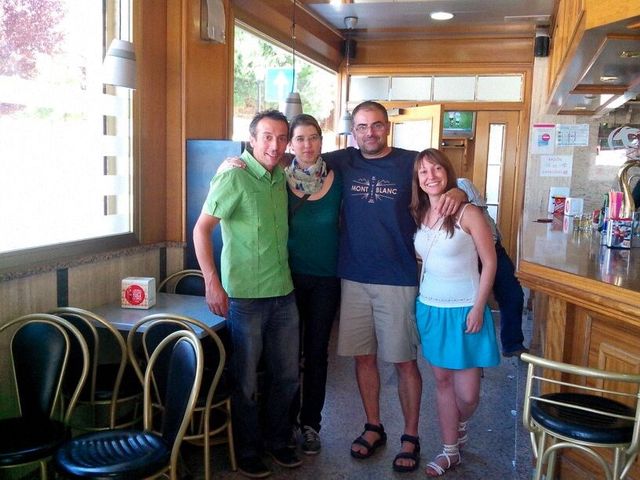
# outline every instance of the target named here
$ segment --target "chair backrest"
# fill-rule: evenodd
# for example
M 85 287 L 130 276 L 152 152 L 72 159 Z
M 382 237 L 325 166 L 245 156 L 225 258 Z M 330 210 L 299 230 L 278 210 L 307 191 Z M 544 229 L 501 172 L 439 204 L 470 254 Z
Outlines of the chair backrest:
M 196 402 L 202 379 L 203 365 L 203 352 L 199 340 L 193 332 L 186 330 L 181 330 L 172 333 L 163 339 L 151 355 L 144 376 L 144 429 L 153 431 L 152 378 L 159 374 L 155 368 L 157 363 L 165 352 L 169 350 L 168 367 L 161 370 L 166 376 L 165 384 L 167 389 L 164 395 L 165 401 L 160 431 L 163 438 L 172 448 L 172 465 L 178 454 L 180 442 L 186 431 Z
M 637 451 L 640 438 L 640 375 L 614 372 L 555 361 L 528 354 L 522 354 L 520 359 L 529 364 L 524 397 L 523 420 L 525 428 L 529 427 L 531 420 L 531 405 L 533 401 L 550 404 L 603 416 L 625 419 L 634 422 L 632 441 L 628 451 Z M 621 408 L 613 410 L 609 407 L 600 409 L 596 406 L 585 407 L 544 397 L 545 394 L 560 392 L 559 391 L 593 395 L 607 398 L 620 404 Z
M 201 296 L 205 296 L 205 291 L 204 278 L 201 270 L 195 269 L 186 269 L 174 273 L 166 278 L 158 285 L 157 290 L 158 292 L 165 291 L 168 293 L 174 293 Z
M 82 335 L 86 342 L 89 350 L 90 364 L 90 372 L 83 397 L 90 402 L 96 402 L 96 391 L 98 368 L 101 357 L 101 348 L 100 336 L 96 327 L 98 326 L 103 334 L 108 336 L 108 343 L 110 347 L 109 355 L 117 364 L 117 371 L 113 381 L 109 418 L 110 428 L 115 428 L 117 416 L 117 406 L 120 387 L 128 359 L 125 340 L 115 327 L 106 319 L 88 310 L 71 307 L 60 307 L 49 312 L 65 319 L 75 326 Z M 70 355 L 71 364 L 70 366 L 71 374 L 65 382 L 65 392 L 69 391 L 69 383 L 79 372 L 77 361 L 81 354 L 78 343 L 73 341 Z
M 205 364 L 207 368 L 213 370 L 212 382 L 207 385 L 202 385 L 202 389 L 206 389 L 206 408 L 210 408 L 217 387 L 220 381 L 226 361 L 226 352 L 222 341 L 216 332 L 204 323 L 196 319 L 180 315 L 165 313 L 147 315 L 132 327 L 127 338 L 127 349 L 135 370 L 141 377 L 142 371 L 140 363 L 136 358 L 137 344 L 139 337 L 138 333 L 142 329 L 142 350 L 147 360 L 163 340 L 173 332 L 187 330 L 200 337 L 201 342 L 206 341 L 209 348 L 205 348 Z M 152 382 L 157 403 L 164 406 L 165 400 L 162 393 L 168 390 L 163 379 L 164 375 L 158 375 Z M 160 354 L 157 368 L 161 371 L 168 367 L 167 354 Z
M 46 314 L 29 314 L 10 321 L 0 327 L 0 332 L 14 329 L 11 339 L 11 350 L 13 373 L 17 391 L 20 415 L 26 417 L 53 417 L 59 400 L 63 382 L 67 372 L 72 337 L 78 344 L 83 356 L 79 360 L 81 367 L 75 386 L 70 393 L 70 398 L 62 414 L 62 420 L 67 424 L 87 379 L 89 370 L 89 351 L 81 333 L 68 321 L 58 316 Z

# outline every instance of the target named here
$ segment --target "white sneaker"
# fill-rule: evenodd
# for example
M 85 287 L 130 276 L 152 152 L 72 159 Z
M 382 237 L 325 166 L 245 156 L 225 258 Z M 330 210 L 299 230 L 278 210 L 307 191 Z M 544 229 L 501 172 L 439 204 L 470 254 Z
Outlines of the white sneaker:
M 311 427 L 307 426 L 303 426 L 302 429 L 302 452 L 308 455 L 313 455 L 318 454 L 321 448 L 321 443 L 319 435 L 317 431 Z

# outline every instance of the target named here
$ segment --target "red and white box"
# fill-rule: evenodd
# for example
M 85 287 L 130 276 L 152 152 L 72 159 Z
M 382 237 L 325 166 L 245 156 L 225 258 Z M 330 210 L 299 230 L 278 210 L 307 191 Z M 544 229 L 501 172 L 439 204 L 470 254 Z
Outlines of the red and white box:
M 155 278 L 151 277 L 127 277 L 122 280 L 121 295 L 121 307 L 125 308 L 148 309 L 156 304 L 156 293 Z

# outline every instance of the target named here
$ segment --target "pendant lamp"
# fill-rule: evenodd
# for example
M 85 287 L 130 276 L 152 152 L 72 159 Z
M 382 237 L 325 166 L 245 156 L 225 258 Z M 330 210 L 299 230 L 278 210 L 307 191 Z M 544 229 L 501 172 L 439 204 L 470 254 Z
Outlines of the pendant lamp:
M 103 62 L 103 83 L 132 89 L 136 89 L 136 60 L 134 48 L 132 43 L 128 41 L 118 39 L 114 39 L 111 43 L 108 49 Z
M 347 35 L 345 43 L 346 71 L 346 88 L 345 109 L 343 114 L 339 121 L 337 133 L 340 135 L 348 135 L 351 133 L 353 124 L 353 119 L 351 114 L 348 109 L 349 89 L 349 85 L 350 81 L 349 72 L 350 59 L 352 55 L 350 50 L 352 47 L 351 37 L 351 32 L 357 24 L 358 18 L 354 16 L 349 16 L 344 18 L 344 22 L 347 29 Z
M 295 32 L 296 22 L 295 18 L 296 6 L 296 0 L 293 1 L 292 20 L 292 72 L 293 74 L 291 90 L 286 99 L 282 108 L 283 112 L 289 121 L 293 119 L 297 115 L 303 113 L 302 108 L 302 101 L 299 93 L 295 91 L 295 77 L 296 79 L 295 60 L 296 56 L 295 45 L 296 37 Z
M 136 89 L 136 58 L 133 43 L 123 39 L 123 26 L 126 16 L 123 15 L 123 1 L 118 1 L 118 38 L 114 38 L 111 42 L 103 60 L 102 79 L 104 84 Z M 124 32 L 128 31 L 125 24 Z

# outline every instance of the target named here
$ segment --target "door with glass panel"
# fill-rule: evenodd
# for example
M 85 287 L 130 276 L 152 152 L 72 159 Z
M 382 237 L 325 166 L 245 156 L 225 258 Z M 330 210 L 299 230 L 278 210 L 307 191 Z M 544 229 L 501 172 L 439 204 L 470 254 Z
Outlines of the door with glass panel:
M 391 124 L 390 144 L 395 147 L 411 150 L 421 151 L 427 148 L 439 148 L 442 130 L 442 105 L 434 105 L 406 108 L 400 108 L 390 112 L 389 116 L 389 120 Z
M 515 210 L 515 201 L 518 166 L 517 158 L 518 146 L 519 112 L 515 111 L 478 111 L 476 118 L 475 143 L 472 181 L 484 196 L 487 202 L 490 215 L 494 218 L 502 235 L 502 243 L 506 250 L 515 258 L 516 245 L 515 244 L 520 212 Z

